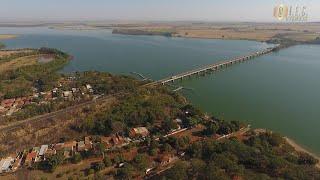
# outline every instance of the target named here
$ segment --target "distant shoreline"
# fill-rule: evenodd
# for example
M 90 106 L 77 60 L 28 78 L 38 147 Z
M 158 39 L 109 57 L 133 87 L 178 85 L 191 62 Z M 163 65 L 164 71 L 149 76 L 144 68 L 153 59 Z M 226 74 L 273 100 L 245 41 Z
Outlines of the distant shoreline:
M 293 140 L 287 137 L 284 137 L 284 138 L 288 144 L 292 146 L 295 150 L 295 151 L 299 152 L 303 152 L 308 154 L 312 156 L 316 159 L 319 160 L 319 161 L 316 165 L 316 167 L 320 168 L 320 161 L 320 157 L 311 152 L 305 148 L 298 144 Z

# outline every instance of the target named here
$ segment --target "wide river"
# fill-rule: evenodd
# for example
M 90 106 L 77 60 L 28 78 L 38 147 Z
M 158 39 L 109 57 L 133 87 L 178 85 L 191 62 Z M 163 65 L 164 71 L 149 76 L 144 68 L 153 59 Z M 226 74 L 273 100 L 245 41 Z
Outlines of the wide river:
M 248 62 L 236 65 L 224 70 L 202 77 L 195 77 L 178 83 L 193 90 L 191 91 L 186 90 L 182 92 L 196 105 L 208 113 L 227 120 L 241 120 L 257 128 L 267 128 L 280 133 L 291 138 L 316 154 L 320 155 L 320 69 L 320 46 L 314 45 L 301 45 L 282 50 L 279 52 L 260 57 Z M 62 71 L 67 72 L 93 70 L 106 71 L 119 74 L 130 74 L 130 72 L 138 72 L 155 80 L 169 76 L 204 65 L 257 51 L 272 46 L 267 44 L 253 41 L 227 40 L 216 40 L 173 38 L 154 36 L 139 36 L 113 35 L 110 30 L 55 30 L 41 27 L 39 28 L 0 28 L 0 34 L 19 34 L 18 39 L 2 40 L 8 48 L 39 47 L 47 46 L 57 48 L 72 54 L 75 58 Z

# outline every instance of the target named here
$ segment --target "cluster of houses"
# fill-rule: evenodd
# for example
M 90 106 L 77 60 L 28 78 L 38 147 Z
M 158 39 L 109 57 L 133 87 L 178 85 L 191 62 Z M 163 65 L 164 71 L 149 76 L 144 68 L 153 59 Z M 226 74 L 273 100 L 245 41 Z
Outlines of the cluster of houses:
M 88 94 L 92 94 L 94 91 L 91 85 L 90 84 L 86 84 L 84 87 L 78 88 L 71 88 L 71 90 L 62 91 L 62 97 L 69 100 L 73 100 L 78 98 L 84 95 Z M 55 88 L 53 91 L 53 92 L 57 97 L 58 92 L 58 88 Z
M 5 99 L 0 102 L 0 115 L 5 116 L 9 116 L 18 111 L 24 106 L 33 103 L 40 104 L 44 104 L 57 99 L 58 97 L 62 97 L 66 100 L 70 100 L 81 99 L 82 96 L 87 95 L 93 94 L 94 90 L 90 84 L 86 84 L 86 85 L 80 88 L 72 88 L 69 90 L 62 90 L 62 84 L 59 84 L 59 87 L 57 87 L 47 92 L 39 92 L 35 87 L 33 91 L 34 92 L 32 96 L 16 98 L 9 99 Z M 35 100 L 40 98 L 41 96 L 41 101 L 35 101 Z
M 63 154 L 66 159 L 72 157 L 74 153 L 78 152 L 87 151 L 93 148 L 93 144 L 89 137 L 85 137 L 83 141 L 69 141 L 67 142 L 48 145 L 42 145 L 39 147 L 34 147 L 31 149 L 25 150 L 17 154 L 16 158 L 8 157 L 5 158 L 0 161 L 0 173 L 12 172 L 16 170 L 20 167 L 28 167 L 32 166 L 33 163 L 44 161 L 49 157 L 53 156 L 54 155 L 58 152 L 63 152 Z
M 144 127 L 131 128 L 129 137 L 125 137 L 118 134 L 113 135 L 105 137 L 106 136 L 101 136 L 99 142 L 93 142 L 91 137 L 86 137 L 81 141 L 71 141 L 60 143 L 48 145 L 42 145 L 39 147 L 34 147 L 31 149 L 25 150 L 19 153 L 15 158 L 9 157 L 3 158 L 0 162 L 0 174 L 3 173 L 12 172 L 16 171 L 19 167 L 30 167 L 34 163 L 44 161 L 48 158 L 58 153 L 56 152 L 62 152 L 65 159 L 71 158 L 74 154 L 83 152 L 84 151 L 95 150 L 97 144 L 101 143 L 104 144 L 106 149 L 110 150 L 114 148 L 120 148 L 127 145 L 137 139 L 145 137 L 149 135 L 149 131 Z
M 32 97 L 20 97 L 22 98 L 18 98 L 6 99 L 2 101 L 1 100 L 0 107 L 0 114 L 10 115 L 15 112 L 19 110 L 19 108 L 24 107 L 22 106 L 27 105 L 31 103 L 32 101 Z

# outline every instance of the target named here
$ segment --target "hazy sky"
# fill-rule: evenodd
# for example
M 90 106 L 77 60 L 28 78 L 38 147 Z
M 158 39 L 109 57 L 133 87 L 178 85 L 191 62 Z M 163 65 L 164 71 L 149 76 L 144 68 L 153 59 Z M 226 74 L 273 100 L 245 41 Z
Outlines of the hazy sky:
M 194 20 L 217 21 L 273 21 L 273 7 L 282 3 L 290 5 L 306 5 L 310 21 L 320 21 L 320 0 L 1 0 L 0 13 L 0 21 L 7 21 L 44 20 L 42 21 L 51 20 Z

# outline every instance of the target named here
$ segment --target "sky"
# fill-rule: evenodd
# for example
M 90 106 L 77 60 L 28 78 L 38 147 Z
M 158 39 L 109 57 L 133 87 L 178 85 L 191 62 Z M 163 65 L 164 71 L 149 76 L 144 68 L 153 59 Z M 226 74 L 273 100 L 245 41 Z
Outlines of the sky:
M 30 21 L 34 20 L 41 21 L 84 20 L 135 20 L 158 21 L 222 21 L 247 21 L 262 22 L 275 21 L 273 14 L 273 8 L 277 5 L 281 4 L 306 6 L 309 17 L 309 21 L 320 21 L 320 0 L 1 0 L 0 11 L 0 21 Z

